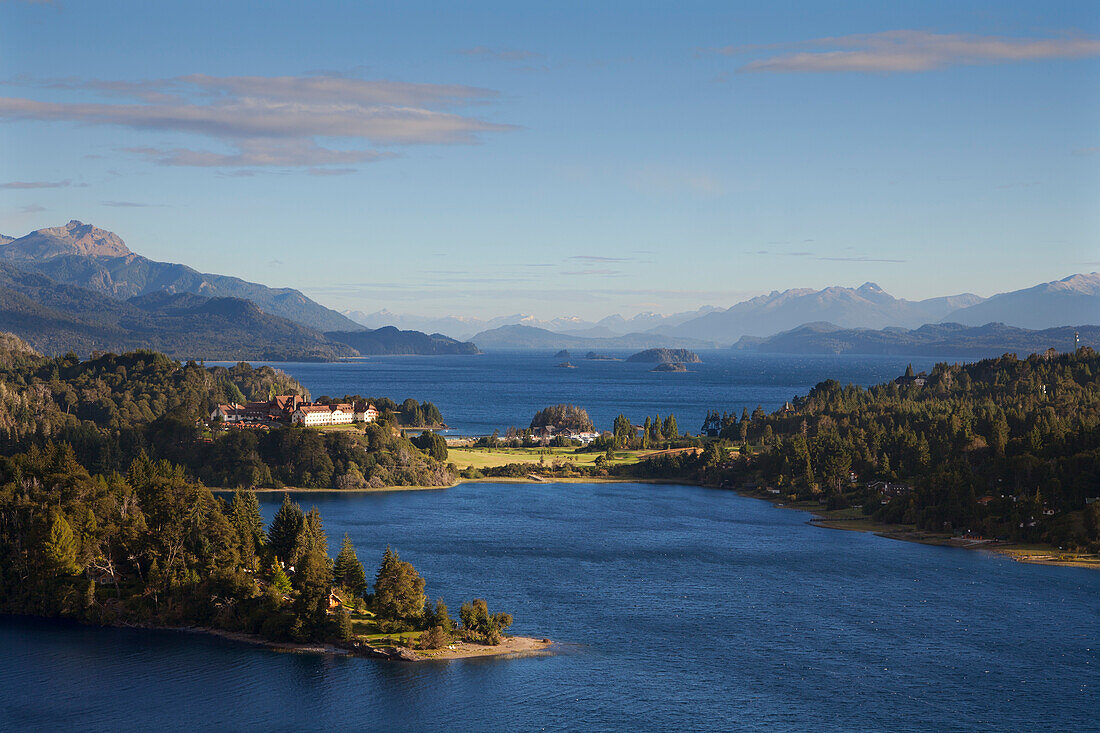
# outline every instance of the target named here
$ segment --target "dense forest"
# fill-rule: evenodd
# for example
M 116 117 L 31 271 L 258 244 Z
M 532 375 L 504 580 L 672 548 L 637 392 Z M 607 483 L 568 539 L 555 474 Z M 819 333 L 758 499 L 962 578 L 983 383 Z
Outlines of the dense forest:
M 182 364 L 157 353 L 107 354 L 83 361 L 72 355 L 47 360 L 9 336 L 10 348 L 0 344 L 0 397 L 0 453 L 9 455 L 51 442 L 70 445 L 77 461 L 93 473 L 123 472 L 142 451 L 155 460 L 166 459 L 185 468 L 191 477 L 219 487 L 377 488 L 388 485 L 447 485 L 454 480 L 444 452 L 421 449 L 400 434 L 392 421 L 382 420 L 361 430 L 324 432 L 290 427 L 265 431 L 242 430 L 210 432 L 203 422 L 217 403 L 266 400 L 277 394 L 299 394 L 308 399 L 309 393 L 288 375 L 270 367 L 254 368 L 244 362 L 232 367 L 206 368 L 193 362 Z M 394 419 L 415 424 L 443 420 L 435 405 L 408 400 L 400 404 L 379 398 L 377 405 L 396 410 Z
M 1010 355 L 969 364 L 939 364 L 927 375 L 915 375 L 911 368 L 898 380 L 866 389 L 827 380 L 772 415 L 758 408 L 751 414 L 710 414 L 702 430 L 719 436 L 719 445 L 742 447 L 732 458 L 722 457 L 702 473 L 708 482 L 742 485 L 762 483 L 791 500 L 815 499 L 833 509 L 859 505 L 863 512 L 885 522 L 914 525 L 924 530 L 973 533 L 984 537 L 1045 542 L 1070 549 L 1100 548 L 1100 502 L 1088 501 L 1100 495 L 1100 355 L 1087 347 L 1074 353 L 1057 354 L 1052 351 L 1022 359 Z
M 92 476 L 76 459 L 68 445 L 52 444 L 0 460 L 0 612 L 76 618 L 85 622 L 110 625 L 200 626 L 256 634 L 271 640 L 308 641 L 312 640 L 351 641 L 357 637 L 352 616 L 375 632 L 428 631 L 418 635 L 421 647 L 438 648 L 456 637 L 495 645 L 512 620 L 508 613 L 482 617 L 477 611 L 486 605 L 480 600 L 462 606 L 462 629 L 452 621 L 443 602 L 428 603 L 424 581 L 411 565 L 387 548 L 371 587 L 349 538 L 335 558 L 330 558 L 322 520 L 315 508 L 306 513 L 288 498 L 265 530 L 254 493 L 239 490 L 228 503 L 188 478 L 180 467 L 139 454 L 125 473 Z
M 203 484 L 244 487 L 274 485 L 358 488 L 396 483 L 449 484 L 454 477 L 444 462 L 447 448 L 421 436 L 422 449 L 402 436 L 391 421 L 326 433 L 305 428 L 208 432 L 202 420 L 217 402 L 264 400 L 275 394 L 309 394 L 288 375 L 268 367 L 207 368 L 194 363 L 181 364 L 157 353 L 105 354 L 83 362 L 74 356 L 44 358 L 16 337 L 0 335 L 0 612 L 67 616 L 98 624 L 198 625 L 259 634 L 274 640 L 352 639 L 352 616 L 377 631 L 427 630 L 422 645 L 446 644 L 456 636 L 494 644 L 512 620 L 507 614 L 488 615 L 483 600 L 463 605 L 461 629 L 449 617 L 444 603 L 428 604 L 422 577 L 387 549 L 372 588 L 347 537 L 340 553 L 331 560 L 321 519 L 315 510 L 304 512 L 288 499 L 266 530 L 253 492 L 239 489 L 230 503 L 216 496 Z M 407 409 L 424 415 L 424 406 L 414 402 Z

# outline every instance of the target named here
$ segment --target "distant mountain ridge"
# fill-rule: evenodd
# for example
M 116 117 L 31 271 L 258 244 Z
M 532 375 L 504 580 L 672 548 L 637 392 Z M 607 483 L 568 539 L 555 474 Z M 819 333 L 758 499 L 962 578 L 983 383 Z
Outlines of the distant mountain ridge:
M 858 288 L 831 287 L 820 290 L 794 289 L 762 295 L 735 305 L 723 311 L 712 312 L 673 327 L 659 327 L 656 332 L 670 335 L 713 340 L 722 343 L 733 343 L 745 335 L 763 337 L 814 321 L 826 321 L 845 327 L 883 328 L 888 326 L 915 327 L 926 323 L 938 321 L 959 308 L 975 304 L 983 300 L 980 296 L 969 294 L 917 301 L 898 299 L 885 292 L 876 283 L 866 282 Z
M 388 319 L 408 327 L 427 328 L 465 339 L 481 337 L 488 344 L 502 336 L 495 331 L 503 326 L 520 325 L 584 339 L 618 338 L 630 334 L 653 334 L 728 345 L 745 336 L 764 338 L 815 322 L 828 322 L 842 328 L 863 329 L 905 328 L 910 330 L 929 323 L 959 323 L 974 326 L 995 322 L 1028 329 L 1043 329 L 1072 324 L 1100 324 L 1100 273 L 1075 274 L 1063 279 L 986 298 L 970 293 L 911 301 L 892 296 L 875 283 L 867 282 L 857 288 L 834 286 L 819 290 L 804 288 L 775 291 L 743 301 L 725 309 L 706 306 L 695 311 L 669 315 L 640 313 L 628 320 L 616 314 L 594 322 L 572 317 L 543 320 L 521 314 L 485 320 L 451 316 L 437 320 L 380 311 L 374 314 L 350 313 L 357 321 L 380 325 Z M 514 339 L 552 345 L 566 341 L 511 332 Z M 478 323 L 489 324 L 474 337 L 469 330 Z
M 914 355 L 969 357 L 994 357 L 1011 351 L 1022 355 L 1044 351 L 1050 348 L 1065 352 L 1073 350 L 1075 330 L 1080 336 L 1080 345 L 1100 348 L 1100 325 L 1065 326 L 1040 330 L 1025 329 L 1000 323 L 990 323 L 979 326 L 968 326 L 956 323 L 927 324 L 915 329 L 890 328 L 882 329 L 845 329 L 829 323 L 815 322 L 765 338 L 744 336 L 733 348 L 737 350 L 761 353 L 809 354 Z
M 354 347 L 362 355 L 428 355 L 459 354 L 472 355 L 480 353 L 476 345 L 472 343 L 459 341 L 440 334 L 427 334 L 417 331 L 405 331 L 389 326 L 374 330 L 342 331 L 326 332 L 325 336 L 331 340 Z
M 478 333 L 470 339 L 481 349 L 643 349 L 660 347 L 675 348 L 713 348 L 715 343 L 702 340 L 648 333 L 634 333 L 608 338 L 590 338 L 557 333 L 544 329 L 520 325 L 508 325 Z
M 332 360 L 357 354 L 346 344 L 334 343 L 315 330 L 263 312 L 248 300 L 229 298 L 208 298 L 191 294 L 151 294 L 120 302 L 97 292 L 54 281 L 42 274 L 25 272 L 9 263 L 0 262 L 0 330 L 13 332 L 44 353 L 55 354 L 73 351 L 85 356 L 95 350 L 120 352 L 143 348 L 159 350 L 177 358 L 232 360 Z
M 1093 272 L 1086 274 L 1075 274 L 1060 280 L 1040 284 L 1029 288 L 998 294 L 982 302 L 957 310 L 948 316 L 948 320 L 968 325 L 977 325 L 997 321 L 1024 328 L 1041 329 L 1059 325 L 1084 324 L 1100 324 L 1100 273 Z
M 519 313 L 487 319 L 461 316 L 430 317 L 395 313 L 384 309 L 371 313 L 351 310 L 343 312 L 345 316 L 368 328 L 377 328 L 388 325 L 400 328 L 440 333 L 461 340 L 469 340 L 477 333 L 511 325 L 522 325 L 564 334 L 589 338 L 611 338 L 646 331 L 660 325 L 672 326 L 716 309 L 709 305 L 694 311 L 667 315 L 648 312 L 638 314 L 629 319 L 617 314 L 593 322 L 574 316 L 565 316 L 547 320 L 540 319 L 528 314 Z
M 21 269 L 40 273 L 58 282 L 90 289 L 118 300 L 122 300 L 159 291 L 191 293 L 208 297 L 230 297 L 250 300 L 263 311 L 318 330 L 354 330 L 359 326 L 344 316 L 313 301 L 297 290 L 290 288 L 272 288 L 231 276 L 201 273 L 186 265 L 154 261 L 132 252 L 116 234 L 72 219 L 66 226 L 41 229 L 0 245 L 0 259 L 14 263 Z

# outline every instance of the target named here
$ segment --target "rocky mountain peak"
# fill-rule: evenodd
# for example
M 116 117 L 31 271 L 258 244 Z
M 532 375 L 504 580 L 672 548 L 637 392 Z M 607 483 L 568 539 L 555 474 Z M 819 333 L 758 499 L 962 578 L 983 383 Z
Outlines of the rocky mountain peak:
M 0 257 L 11 260 L 46 260 L 68 255 L 75 255 L 95 257 L 118 257 L 132 254 L 121 238 L 112 232 L 76 220 L 72 220 L 63 226 L 40 229 L 5 244 L 0 251 Z

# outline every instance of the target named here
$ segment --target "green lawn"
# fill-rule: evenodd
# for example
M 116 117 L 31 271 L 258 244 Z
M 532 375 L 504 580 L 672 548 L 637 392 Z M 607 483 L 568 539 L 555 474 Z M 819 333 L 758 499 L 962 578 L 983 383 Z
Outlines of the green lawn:
M 448 460 L 461 468 L 472 467 L 479 469 L 517 463 L 525 463 L 538 464 L 541 460 L 548 465 L 552 464 L 555 460 L 572 462 L 576 465 L 591 465 L 595 463 L 596 458 L 604 454 L 597 452 L 576 454 L 573 448 L 453 448 L 448 448 Z M 652 451 L 617 451 L 611 463 L 617 465 L 637 463 L 640 456 Z
M 393 633 L 384 633 L 380 631 L 378 624 L 371 612 L 367 611 L 362 613 L 356 612 L 350 613 L 354 637 L 359 640 L 364 641 L 375 647 L 394 646 L 396 641 L 403 640 L 406 645 L 411 645 L 414 640 L 419 637 L 422 632 L 416 631 Z

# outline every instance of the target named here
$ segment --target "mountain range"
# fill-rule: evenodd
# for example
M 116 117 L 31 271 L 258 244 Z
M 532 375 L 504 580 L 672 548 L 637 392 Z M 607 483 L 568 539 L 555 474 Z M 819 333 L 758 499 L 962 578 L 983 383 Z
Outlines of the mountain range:
M 650 330 L 660 326 L 674 326 L 691 319 L 718 309 L 710 306 L 706 306 L 697 310 L 668 315 L 649 312 L 640 313 L 628 319 L 616 313 L 594 322 L 575 316 L 560 317 L 548 320 L 539 319 L 531 315 L 520 313 L 488 319 L 460 316 L 429 317 L 394 313 L 385 309 L 370 313 L 351 310 L 342 314 L 361 325 L 370 328 L 377 328 L 387 325 L 429 332 L 437 332 L 462 340 L 469 340 L 476 334 L 506 326 L 518 325 L 541 329 L 557 333 L 590 338 L 611 338 Z
M 969 326 L 957 323 L 926 324 L 916 329 L 891 328 L 881 329 L 845 329 L 830 323 L 819 322 L 807 324 L 766 338 L 744 336 L 732 347 L 737 350 L 761 353 L 810 354 L 918 355 L 981 358 L 998 356 L 1007 352 L 1016 352 L 1021 355 L 1041 352 L 1051 348 L 1064 352 L 1074 350 L 1076 333 L 1079 337 L 1081 346 L 1100 348 L 1100 325 L 1065 326 L 1038 330 L 1026 329 L 999 323 L 989 323 L 979 326 Z
M 722 309 L 711 306 L 675 314 L 640 313 L 628 319 L 617 314 L 593 321 L 569 315 L 544 321 L 523 313 L 488 320 L 456 316 L 432 318 L 395 314 L 389 311 L 339 313 L 314 302 L 294 288 L 274 288 L 223 275 L 201 273 L 185 265 L 155 261 L 132 252 L 117 234 L 74 220 L 63 226 L 40 229 L 21 237 L 0 236 L 0 322 L 44 351 L 110 349 L 150 346 L 172 354 L 211 358 L 325 359 L 362 354 L 467 354 L 482 348 L 583 349 L 707 348 L 735 344 L 742 349 L 818 349 L 822 353 L 908 348 L 958 350 L 955 346 L 971 338 L 991 349 L 1015 349 L 1033 337 L 1010 329 L 1037 331 L 1063 326 L 1100 324 L 1100 273 L 1082 274 L 986 298 L 971 293 L 913 301 L 894 297 L 872 282 L 860 286 L 774 291 Z M 959 324 L 958 328 L 991 325 L 988 331 L 920 330 L 927 324 Z
M 348 313 L 353 319 L 373 325 L 391 317 L 407 324 L 418 323 L 459 338 L 471 339 L 484 348 L 517 348 L 616 347 L 611 341 L 629 336 L 630 346 L 648 344 L 675 346 L 668 338 L 682 339 L 688 346 L 703 347 L 707 344 L 732 345 L 744 336 L 763 338 L 810 323 L 827 322 L 835 328 L 860 329 L 913 328 L 932 323 L 957 323 L 974 326 L 995 322 L 1026 329 L 1044 329 L 1067 325 L 1100 324 L 1100 273 L 1072 275 L 1064 279 L 986 298 L 970 293 L 913 301 L 896 298 L 871 281 L 856 288 L 835 286 L 819 290 L 797 289 L 770 292 L 723 309 L 707 306 L 696 311 L 669 315 L 643 313 L 628 319 L 616 314 L 594 322 L 572 317 L 541 320 L 522 314 L 484 321 L 454 317 L 418 320 L 416 316 L 397 316 L 384 310 L 374 314 Z M 470 335 L 471 328 L 478 323 L 487 325 L 483 331 Z M 560 336 L 589 340 L 574 342 Z
M 913 328 L 927 323 L 940 321 L 961 308 L 972 306 L 982 301 L 981 297 L 970 293 L 918 301 L 897 299 L 869 281 L 857 288 L 831 287 L 820 290 L 794 289 L 762 295 L 735 305 L 725 310 L 712 312 L 674 326 L 660 326 L 656 331 L 670 335 L 706 339 L 729 344 L 747 335 L 763 337 L 793 328 L 808 322 L 825 321 L 848 328 L 881 328 L 889 326 Z
M 978 325 L 996 321 L 1024 328 L 1043 329 L 1060 325 L 1100 324 L 1100 273 L 1076 274 L 1063 279 L 1041 284 L 1028 288 L 996 295 L 988 299 L 952 313 L 946 320 L 969 325 Z
M 189 293 L 210 297 L 229 297 L 250 300 L 266 313 L 288 319 L 317 330 L 358 330 L 360 326 L 344 316 L 313 301 L 297 290 L 289 288 L 272 288 L 233 277 L 199 272 L 185 265 L 155 261 L 132 252 L 117 234 L 74 220 L 63 226 L 40 229 L 22 237 L 0 244 L 0 259 L 16 265 L 21 269 L 40 273 L 57 282 L 93 290 L 118 300 L 156 292 Z
M 97 350 L 118 352 L 144 348 L 161 351 L 175 357 L 218 360 L 328 360 L 358 355 L 352 347 L 329 340 L 319 332 L 283 318 L 261 312 L 253 302 L 236 298 L 210 298 L 187 293 L 154 293 L 120 301 L 87 289 L 56 282 L 41 274 L 26 272 L 6 262 L 0 262 L 0 329 L 17 334 L 41 352 L 56 354 L 71 351 L 85 355 Z
M 553 332 L 545 329 L 522 325 L 506 325 L 473 335 L 471 341 L 484 349 L 642 349 L 662 347 L 675 348 L 713 348 L 716 344 L 703 340 L 649 333 L 631 333 L 618 336 L 596 338 Z
M 331 360 L 364 354 L 477 353 L 476 347 L 442 336 L 393 329 L 367 330 L 338 313 L 316 303 L 295 289 L 277 289 L 227 276 L 200 273 L 185 265 L 157 262 L 133 253 L 116 234 L 75 220 L 63 226 L 41 229 L 19 238 L 0 236 L 0 328 L 14 332 L 45 353 L 111 351 L 152 348 L 176 357 L 219 360 Z

